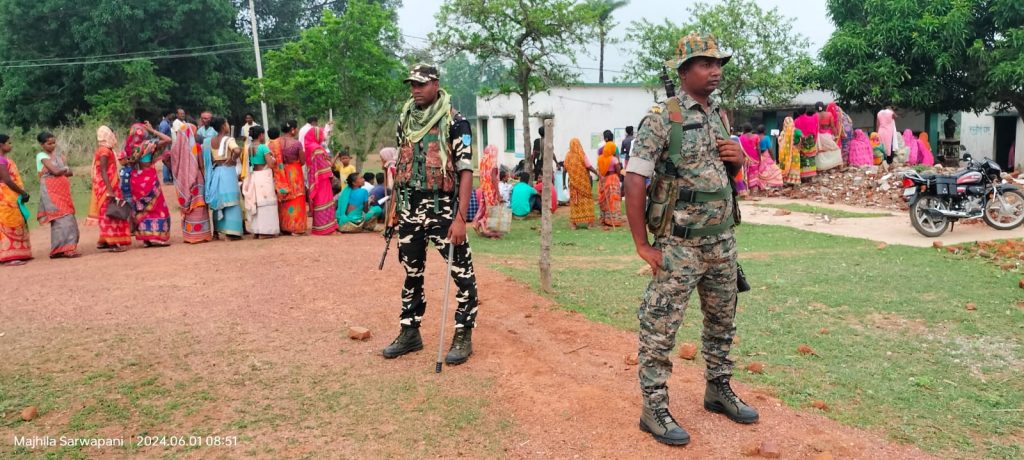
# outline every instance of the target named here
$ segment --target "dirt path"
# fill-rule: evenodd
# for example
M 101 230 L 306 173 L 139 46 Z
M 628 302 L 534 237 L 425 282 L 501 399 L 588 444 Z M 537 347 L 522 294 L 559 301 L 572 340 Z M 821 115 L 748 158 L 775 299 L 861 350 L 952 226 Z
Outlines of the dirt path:
M 337 413 L 315 414 L 322 406 L 294 407 L 286 401 L 286 393 L 329 394 L 347 384 L 332 380 L 339 376 L 363 382 L 402 376 L 419 383 L 440 381 L 443 389 L 472 392 L 476 381 L 494 382 L 478 396 L 491 400 L 485 411 L 512 420 L 511 434 L 501 439 L 500 451 L 509 457 L 584 458 L 739 458 L 745 446 L 770 438 L 779 442 L 784 458 L 809 458 L 824 450 L 839 458 L 928 458 L 917 449 L 888 442 L 881 435 L 839 425 L 819 414 L 787 408 L 769 393 L 738 384 L 738 391 L 761 410 L 761 423 L 744 427 L 702 410 L 702 369 L 691 363 L 678 364 L 671 381 L 672 411 L 693 436 L 693 444 L 683 449 L 664 448 L 636 428 L 640 407 L 635 366 L 625 365 L 624 357 L 636 351 L 636 336 L 563 311 L 505 276 L 477 264 L 482 301 L 473 357 L 466 365 L 448 368 L 440 375 L 433 374 L 442 281 L 437 254 L 430 255 L 427 287 L 429 308 L 423 331 L 426 350 L 388 362 L 377 355 L 395 334 L 402 270 L 392 257 L 383 273 L 376 270 L 382 240 L 374 234 L 282 238 L 264 241 L 220 242 L 196 246 L 180 244 L 180 231 L 170 248 L 146 249 L 137 246 L 125 254 L 100 253 L 92 249 L 96 228 L 83 226 L 83 257 L 75 260 L 46 260 L 48 228 L 36 230 L 31 237 L 38 259 L 23 267 L 0 269 L 0 279 L 6 291 L 0 316 L 0 372 L 38 373 L 73 379 L 124 360 L 135 360 L 164 380 L 186 379 L 208 387 L 212 398 L 198 415 L 173 419 L 168 430 L 187 430 L 192 423 L 225 424 L 251 404 L 282 414 L 295 414 L 301 423 L 263 426 L 256 423 L 237 430 L 252 437 L 250 451 L 206 451 L 206 457 L 300 457 L 315 452 L 345 452 L 356 443 L 345 434 L 350 418 L 376 425 L 362 449 L 381 456 L 401 455 L 416 446 L 400 446 L 403 412 L 386 421 L 355 406 Z M 45 413 L 34 422 L 0 429 L 0 451 L 10 447 L 11 435 L 57 435 L 80 405 L 76 402 Z M 489 457 L 494 453 L 473 444 L 475 427 L 448 456 Z M 346 338 L 347 325 L 364 325 L 375 335 L 360 343 Z M 114 374 L 128 379 L 135 371 L 126 366 Z
M 807 231 L 874 240 L 887 243 L 930 248 L 935 240 L 947 244 L 1020 238 L 1024 238 L 1024 226 L 1010 231 L 998 231 L 980 222 L 954 225 L 953 229 L 936 238 L 928 238 L 921 235 L 911 225 L 908 213 L 841 205 L 830 205 L 808 200 L 797 200 L 777 198 L 758 198 L 757 201 L 742 201 L 743 221 L 753 223 L 787 226 Z M 855 218 L 835 218 L 827 222 L 818 215 L 796 212 L 786 215 L 777 215 L 777 209 L 758 207 L 759 203 L 775 205 L 792 203 L 803 204 L 817 207 L 864 213 L 891 213 L 889 217 Z

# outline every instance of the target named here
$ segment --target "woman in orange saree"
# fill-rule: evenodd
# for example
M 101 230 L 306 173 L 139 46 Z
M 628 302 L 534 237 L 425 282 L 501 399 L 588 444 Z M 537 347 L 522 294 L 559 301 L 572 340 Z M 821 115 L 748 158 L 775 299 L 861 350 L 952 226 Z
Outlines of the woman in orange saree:
M 123 193 L 119 184 L 119 164 L 114 150 L 117 146 L 117 138 L 114 132 L 107 126 L 100 126 L 97 130 L 97 142 L 98 146 L 94 155 L 92 177 L 92 193 L 86 225 L 99 225 L 99 232 L 98 249 L 108 249 L 112 252 L 124 252 L 131 244 L 131 230 L 129 221 L 107 217 L 106 213 L 109 203 L 113 200 L 123 200 Z
M 598 199 L 601 211 L 601 224 L 610 227 L 618 227 L 624 224 L 621 214 L 622 199 L 621 195 L 622 185 L 619 173 L 621 166 L 617 156 L 618 150 L 613 140 L 613 133 L 607 129 L 603 134 L 605 143 L 602 147 L 598 160 L 598 166 L 597 170 L 599 176 Z
M 12 149 L 9 136 L 5 134 L 0 134 L 0 266 L 11 266 L 24 265 L 26 261 L 32 259 L 31 248 L 27 226 L 27 216 L 22 213 L 22 206 L 29 200 L 29 195 L 24 189 L 24 183 L 17 166 L 15 162 L 6 156 Z
M 303 168 L 305 161 L 302 144 L 296 137 L 298 130 L 295 120 L 284 123 L 281 129 L 281 135 L 276 141 L 271 141 L 269 147 L 275 158 L 280 159 L 275 170 L 275 185 L 278 195 L 278 209 L 281 234 L 292 234 L 296 235 L 305 234 L 308 230 L 308 216 Z

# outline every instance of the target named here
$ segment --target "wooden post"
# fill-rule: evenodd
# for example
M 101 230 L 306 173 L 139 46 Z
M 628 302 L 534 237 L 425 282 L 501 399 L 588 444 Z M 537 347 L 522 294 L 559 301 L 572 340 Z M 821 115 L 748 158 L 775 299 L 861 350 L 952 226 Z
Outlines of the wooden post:
M 542 140 L 542 159 L 541 220 L 540 253 L 539 264 L 541 289 L 546 293 L 552 293 L 550 249 L 551 251 L 552 233 L 551 193 L 553 189 L 552 181 L 553 177 L 552 165 L 554 156 L 553 145 L 553 136 L 554 132 L 552 119 L 545 119 L 543 123 L 545 135 Z

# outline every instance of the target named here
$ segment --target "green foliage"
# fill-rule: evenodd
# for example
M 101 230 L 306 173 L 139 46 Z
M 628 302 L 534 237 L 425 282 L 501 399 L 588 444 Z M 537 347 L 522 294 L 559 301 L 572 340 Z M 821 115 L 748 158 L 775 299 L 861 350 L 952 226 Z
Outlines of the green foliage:
M 32 67 L 5 68 L 0 86 L 0 118 L 6 123 L 26 128 L 36 124 L 52 126 L 74 119 L 92 109 L 88 96 L 103 98 L 103 90 L 121 90 L 128 80 L 120 63 L 39 66 L 64 62 L 54 58 L 105 56 L 109 59 L 122 59 L 139 53 L 193 47 L 206 47 L 181 53 L 186 54 L 233 48 L 215 45 L 245 43 L 245 38 L 233 29 L 236 12 L 229 0 L 183 0 L 172 2 L 125 2 L 118 0 L 96 0 L 85 4 L 68 0 L 0 0 L 0 11 L 4 12 L 0 22 L 0 61 L 9 64 L 28 64 L 30 60 L 51 59 L 32 63 Z M 169 101 L 193 111 L 204 107 L 220 111 L 244 109 L 241 76 L 253 72 L 253 54 L 242 52 L 153 60 L 155 75 L 169 79 L 175 84 L 167 90 Z
M 523 124 L 524 147 L 530 149 L 529 101 L 532 94 L 576 81 L 578 75 L 568 67 L 576 63 L 575 50 L 586 42 L 586 31 L 593 23 L 593 15 L 583 6 L 568 0 L 445 0 L 436 17 L 441 29 L 430 35 L 433 49 L 446 58 L 460 52 L 468 52 L 480 62 L 495 62 L 505 69 L 496 90 L 497 94 L 518 94 L 522 100 L 524 113 Z
M 977 37 L 994 35 L 994 23 L 986 18 L 991 2 L 986 0 L 828 0 L 829 13 L 838 28 L 819 53 L 822 63 L 818 78 L 821 85 L 837 92 L 842 102 L 873 107 L 892 105 L 925 111 L 947 112 L 985 108 L 992 103 L 977 87 L 987 78 L 984 61 L 991 58 L 972 59 L 968 52 Z
M 459 53 L 446 60 L 441 66 L 441 77 L 444 86 L 451 96 L 452 104 L 465 116 L 471 119 L 476 117 L 476 105 L 475 101 L 477 96 L 493 92 L 500 86 L 506 70 L 497 62 L 476 62 L 472 60 L 464 53 Z
M 305 29 L 319 25 L 324 11 L 329 11 L 337 15 L 343 14 L 347 7 L 348 0 L 256 0 L 254 4 L 260 36 L 261 40 L 296 37 Z M 251 37 L 251 25 L 249 13 L 249 0 L 232 0 L 238 12 L 236 29 Z M 393 12 L 402 4 L 401 0 L 370 0 Z
M 1018 113 L 1024 116 L 1024 3 L 1018 0 L 992 0 L 986 3 L 990 8 L 983 24 L 990 27 L 985 29 L 982 37 L 975 40 L 969 53 L 978 65 L 972 69 L 980 75 L 974 80 L 980 83 L 980 92 L 985 99 L 1001 103 L 1002 107 L 1011 106 L 1015 107 Z
M 615 43 L 617 41 L 608 39 L 608 31 L 616 25 L 612 17 L 613 13 L 617 10 L 629 4 L 629 0 L 587 0 L 585 3 L 585 8 L 596 17 L 594 21 L 595 29 L 599 44 L 599 83 L 604 83 L 604 58 L 606 45 Z
M 107 120 L 113 123 L 126 125 L 131 123 L 135 109 L 141 109 L 153 113 L 157 113 L 169 102 L 168 91 L 173 86 L 173 82 L 168 78 L 159 76 L 155 73 L 156 67 L 150 60 L 129 61 L 121 64 L 124 80 L 122 87 L 102 89 L 95 94 L 86 96 L 86 100 L 92 105 L 91 117 L 100 120 Z
M 667 20 L 659 25 L 643 20 L 631 24 L 626 35 L 626 40 L 641 44 L 641 48 L 627 67 L 627 80 L 645 82 L 652 86 L 656 85 L 663 63 L 674 56 L 678 40 L 690 32 L 711 33 L 716 37 L 719 47 L 732 54 L 732 58 L 724 69 L 718 92 L 724 106 L 732 110 L 742 110 L 758 105 L 787 103 L 797 94 L 809 86 L 808 76 L 813 66 L 808 50 L 809 44 L 807 38 L 797 32 L 798 27 L 793 19 L 785 16 L 776 8 L 764 10 L 752 0 L 728 0 L 719 4 L 699 3 L 690 8 L 686 16 L 692 20 L 678 25 Z
M 303 31 L 300 39 L 287 44 L 279 50 L 267 52 L 264 57 L 265 71 L 263 81 L 251 77 L 245 80 L 250 101 L 258 101 L 262 95 L 268 103 L 287 107 L 294 112 L 300 110 L 307 114 L 324 114 L 333 109 L 336 121 L 345 136 L 355 145 L 354 153 L 362 158 L 380 140 L 386 126 L 393 126 L 398 104 L 406 92 L 402 82 L 406 70 L 396 54 L 401 42 L 400 33 L 393 19 L 394 13 L 376 3 L 363 0 L 351 0 L 342 16 L 325 10 L 320 25 Z
M 506 69 L 506 83 L 498 88 L 498 93 L 524 96 L 556 86 L 572 82 L 578 77 L 565 63 L 576 64 L 575 49 L 586 41 L 584 30 L 592 19 L 592 14 L 568 0 L 502 0 L 490 1 L 478 0 L 464 1 L 446 0 L 436 17 L 442 28 L 430 35 L 434 49 L 444 57 L 463 51 L 473 55 L 481 62 L 500 62 Z

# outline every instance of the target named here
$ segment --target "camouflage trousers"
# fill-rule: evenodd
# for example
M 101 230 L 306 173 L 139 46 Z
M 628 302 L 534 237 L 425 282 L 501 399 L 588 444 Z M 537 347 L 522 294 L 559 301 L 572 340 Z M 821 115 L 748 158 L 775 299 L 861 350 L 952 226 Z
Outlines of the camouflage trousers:
M 690 297 L 695 288 L 698 293 L 704 318 L 702 334 L 702 354 L 707 366 L 704 378 L 708 380 L 732 374 L 733 361 L 728 357 L 736 329 L 734 323 L 737 301 L 736 246 L 735 239 L 731 236 L 715 243 L 695 246 L 684 246 L 673 238 L 659 238 L 654 245 L 663 252 L 662 269 L 655 275 L 646 291 L 638 311 L 639 325 L 639 379 L 645 406 L 654 409 L 668 406 L 667 382 L 672 372 L 671 352 L 675 345 L 677 331 L 682 321 Z
M 401 325 L 418 327 L 426 310 L 426 303 L 423 287 L 427 244 L 432 242 L 447 263 L 449 245 L 447 233 L 454 217 L 453 198 L 441 194 L 435 203 L 433 192 L 414 192 L 407 207 L 399 213 L 398 237 L 399 259 L 407 274 L 402 293 Z M 455 247 L 451 273 L 457 289 L 456 295 L 457 307 L 455 315 L 456 327 L 474 327 L 478 301 L 476 280 L 472 262 L 472 254 L 468 241 Z

